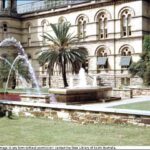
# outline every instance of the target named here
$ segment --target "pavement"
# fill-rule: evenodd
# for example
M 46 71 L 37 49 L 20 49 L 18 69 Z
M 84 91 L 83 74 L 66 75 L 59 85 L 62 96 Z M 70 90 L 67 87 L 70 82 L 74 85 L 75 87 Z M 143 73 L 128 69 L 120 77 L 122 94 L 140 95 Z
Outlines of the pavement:
M 72 105 L 68 105 L 64 103 L 52 103 L 48 104 L 44 103 L 34 103 L 24 102 L 10 101 L 2 100 L 1 99 L 0 104 L 10 104 L 24 106 L 30 106 L 41 107 L 53 109 L 75 110 L 84 111 L 97 112 L 114 113 L 122 114 L 135 115 L 139 115 L 146 116 L 150 117 L 150 111 L 136 110 L 127 109 L 111 108 L 112 107 L 125 104 L 129 104 L 139 102 L 150 101 L 150 96 L 138 96 L 131 99 L 122 100 L 110 102 L 102 103 L 94 103 L 88 104 Z

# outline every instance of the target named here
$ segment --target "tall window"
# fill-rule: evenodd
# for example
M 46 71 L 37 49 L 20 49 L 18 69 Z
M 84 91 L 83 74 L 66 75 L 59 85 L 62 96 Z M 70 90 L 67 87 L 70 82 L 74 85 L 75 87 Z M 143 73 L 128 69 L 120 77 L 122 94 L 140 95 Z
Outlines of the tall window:
M 31 24 L 29 22 L 27 25 L 27 45 L 30 46 L 31 46 Z
M 99 39 L 103 39 L 108 37 L 107 28 L 108 19 L 106 13 L 100 13 L 98 16 L 97 22 L 98 21 L 97 27 L 98 31 L 98 37 Z
M 59 16 L 58 23 L 62 23 L 67 22 L 67 19 L 65 17 L 61 16 L 60 18 Z
M 3 32 L 7 32 L 8 29 L 6 28 L 8 28 L 6 23 L 3 23 Z
M 47 30 L 48 22 L 45 20 L 43 20 L 41 24 L 42 28 L 42 36 L 44 36 L 44 33 L 48 31 Z M 46 42 L 45 38 L 42 38 L 43 41 L 42 41 L 44 45 Z
M 8 24 L 7 23 L 3 23 L 2 26 L 2 37 L 5 38 L 8 36 Z
M 107 58 L 108 54 L 108 50 L 104 48 L 100 48 L 97 52 L 97 69 L 99 70 L 104 69 L 108 69 L 108 56 Z
M 122 31 L 121 32 L 123 37 L 126 36 L 131 36 L 132 32 L 131 31 L 131 18 L 132 20 L 131 14 L 129 10 L 125 10 L 125 12 L 124 10 L 121 16 L 121 29 Z
M 84 40 L 86 36 L 86 28 L 87 20 L 85 16 L 81 16 L 78 20 L 78 36 L 79 40 L 83 39 Z
M 121 59 L 120 63 L 122 70 L 124 68 L 128 68 L 130 66 L 132 59 L 131 54 L 131 50 L 127 47 L 126 47 L 122 49 L 121 54 Z

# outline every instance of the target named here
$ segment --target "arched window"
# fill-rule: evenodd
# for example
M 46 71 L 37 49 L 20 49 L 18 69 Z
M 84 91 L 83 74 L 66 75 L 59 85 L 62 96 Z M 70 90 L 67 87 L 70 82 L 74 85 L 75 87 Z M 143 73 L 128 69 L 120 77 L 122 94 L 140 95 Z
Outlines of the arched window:
M 32 25 L 29 23 L 26 24 L 27 34 L 27 46 L 31 46 L 31 37 L 32 29 Z
M 124 47 L 121 51 L 121 61 L 120 62 L 121 68 L 127 68 L 131 65 L 132 59 L 132 55 L 131 57 L 132 51 L 129 47 Z
M 47 31 L 48 24 L 49 24 L 47 20 L 43 20 L 41 24 L 42 28 L 42 36 L 44 36 L 44 33 L 48 32 Z M 45 38 L 41 39 L 43 40 L 43 44 L 45 44 L 45 40 L 46 42 Z
M 130 10 L 127 9 L 123 11 L 121 15 L 121 33 L 123 37 L 126 36 L 131 36 L 132 32 L 131 31 L 131 22 L 132 18 Z
M 85 16 L 81 16 L 80 18 L 79 16 L 78 23 L 78 36 L 79 40 L 83 39 L 84 40 L 86 36 L 86 30 L 87 18 Z
M 3 23 L 3 32 L 7 32 L 8 29 L 7 24 L 8 23 Z
M 58 23 L 62 23 L 67 22 L 67 19 L 65 17 L 61 16 L 60 18 L 59 16 Z
M 126 48 L 123 48 L 121 52 L 121 56 L 131 56 L 131 51 L 128 47 L 124 47 Z
M 97 18 L 97 23 L 98 21 L 97 25 L 98 33 L 98 37 L 99 39 L 103 39 L 108 37 L 108 32 L 107 34 L 108 29 L 107 31 L 108 18 L 106 13 L 104 12 L 103 12 L 99 14 Z
M 102 47 L 98 49 L 97 52 L 97 68 L 98 70 L 103 69 L 108 69 L 108 58 L 109 52 L 107 48 L 103 47 Z

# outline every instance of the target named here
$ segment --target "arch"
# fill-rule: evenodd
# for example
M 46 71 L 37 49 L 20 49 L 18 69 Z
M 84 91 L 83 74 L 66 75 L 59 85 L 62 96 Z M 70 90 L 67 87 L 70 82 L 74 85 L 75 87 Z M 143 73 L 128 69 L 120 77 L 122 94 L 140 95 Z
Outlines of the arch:
M 130 13 L 132 17 L 135 16 L 135 12 L 133 8 L 128 6 L 125 7 L 124 7 L 119 11 L 118 15 L 118 19 L 120 19 L 124 11 L 129 10 Z
M 101 45 L 97 47 L 95 51 L 95 55 L 97 56 L 99 50 L 105 50 L 109 56 L 111 53 L 110 49 L 106 46 L 105 45 Z
M 108 20 L 112 19 L 111 13 L 107 10 L 106 9 L 102 9 L 100 10 L 96 13 L 94 17 L 94 21 L 97 22 L 98 16 L 103 13 L 105 13 L 107 16 Z
M 60 16 L 58 19 L 58 23 L 67 22 L 67 20 L 64 16 Z
M 27 56 L 29 60 L 32 59 L 32 55 L 29 53 L 27 53 Z
M 1 26 L 4 24 L 10 25 L 9 24 L 7 21 L 3 21 L 2 23 L 1 21 Z
M 48 20 L 44 19 L 41 21 L 42 33 L 43 35 L 45 31 L 46 32 L 48 30 L 48 26 L 49 24 Z
M 3 53 L 2 55 L 1 53 L 1 57 L 6 58 L 8 57 L 8 54 L 7 53 Z
M 3 32 L 7 32 L 8 30 L 8 22 L 5 21 L 1 23 L 2 28 Z
M 44 19 L 41 21 L 41 22 L 42 27 L 45 23 L 48 27 L 49 23 L 48 20 Z
M 131 51 L 132 54 L 136 52 L 135 51 L 133 47 L 130 45 L 126 44 L 122 46 L 121 46 L 119 50 L 119 54 L 121 54 L 124 49 L 127 48 Z
M 28 34 L 32 32 L 31 31 L 32 24 L 29 22 L 28 21 L 25 25 L 25 27 L 28 32 Z
M 81 14 L 76 18 L 75 22 L 76 26 L 78 24 L 78 20 L 82 17 L 84 17 L 86 20 L 88 24 L 89 20 L 88 16 L 84 15 L 86 14 Z
M 28 26 L 33 26 L 31 22 L 27 22 L 25 25 L 26 29 Z

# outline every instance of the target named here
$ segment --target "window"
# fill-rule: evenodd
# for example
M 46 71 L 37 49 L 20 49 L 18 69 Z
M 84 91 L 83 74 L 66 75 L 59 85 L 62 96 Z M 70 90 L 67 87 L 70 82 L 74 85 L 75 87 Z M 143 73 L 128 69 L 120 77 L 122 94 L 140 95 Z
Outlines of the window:
M 131 36 L 132 34 L 131 29 L 132 29 L 131 25 L 131 21 L 132 19 L 131 14 L 129 10 L 125 10 L 125 12 L 124 10 L 121 16 L 121 29 L 122 31 L 121 32 L 123 37 L 127 36 Z
M 120 63 L 122 70 L 124 68 L 128 68 L 130 65 L 132 61 L 131 52 L 132 51 L 128 48 L 124 48 L 121 52 L 121 59 Z
M 46 78 L 42 78 L 42 86 L 46 86 Z
M 80 41 L 81 39 L 84 40 L 86 36 L 86 27 L 87 21 L 86 17 L 82 16 L 78 19 L 78 37 Z
M 44 65 L 43 65 L 41 69 L 42 69 L 42 74 L 46 74 L 48 67 L 48 65 L 46 64 Z
M 44 21 L 43 19 L 42 24 L 42 36 L 44 36 L 44 34 L 47 30 L 47 24 L 48 24 L 45 19 Z M 43 44 L 44 45 L 46 41 L 45 38 L 42 38 L 43 42 L 42 40 Z
M 131 85 L 130 84 L 130 78 L 124 77 L 126 78 L 121 78 L 121 84 L 127 86 Z
M 85 70 L 86 73 L 88 73 L 88 66 L 89 62 L 88 64 L 88 58 L 82 65 L 82 66 Z
M 27 25 L 27 46 L 31 46 L 31 24 L 29 22 Z
M 7 32 L 8 28 L 7 30 L 7 24 L 5 22 L 3 25 L 3 32 Z
M 98 26 L 97 24 L 98 32 L 98 37 L 99 39 L 103 39 L 108 37 L 107 28 L 108 19 L 106 14 L 104 13 L 100 13 L 98 16 Z
M 67 22 L 67 19 L 65 17 L 61 16 L 58 20 L 58 23 L 62 23 Z
M 101 48 L 100 48 L 97 53 L 97 68 L 98 70 L 103 69 L 108 69 L 108 56 L 107 58 L 108 54 L 107 49 Z

